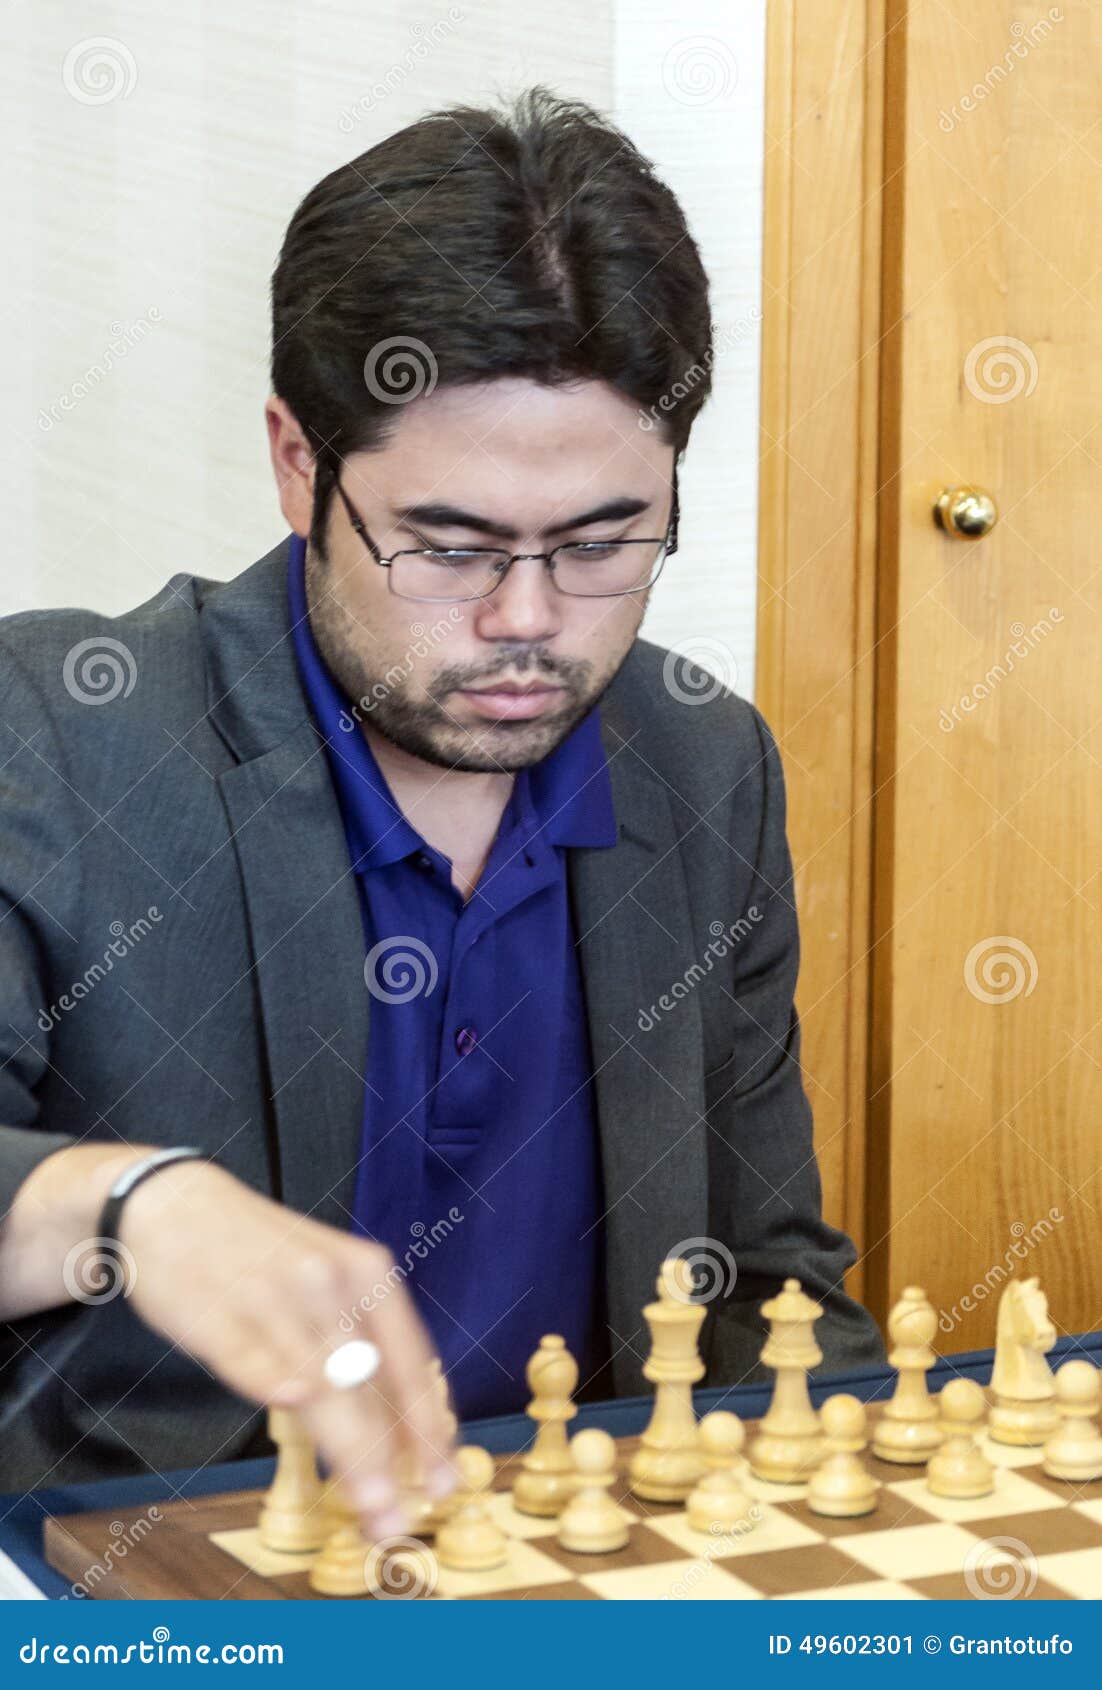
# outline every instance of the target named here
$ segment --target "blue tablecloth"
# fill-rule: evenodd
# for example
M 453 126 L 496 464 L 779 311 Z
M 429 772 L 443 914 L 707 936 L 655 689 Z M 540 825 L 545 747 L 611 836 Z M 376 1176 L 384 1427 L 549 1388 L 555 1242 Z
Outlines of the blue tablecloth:
M 140 1506 L 180 1496 L 188 1498 L 265 1486 L 270 1482 L 274 1460 L 267 1458 L 178 1471 L 165 1475 L 141 1474 L 126 1478 L 38 1491 L 22 1496 L 0 1498 L 0 1548 L 48 1599 L 71 1595 L 71 1586 L 50 1568 L 41 1555 L 42 1519 L 50 1515 Z M 647 1423 L 653 1398 L 644 1396 L 582 1406 L 571 1430 L 597 1425 L 618 1437 L 639 1433 Z M 504 1454 L 526 1446 L 533 1434 L 533 1425 L 523 1414 L 468 1423 L 463 1429 L 464 1441 L 480 1444 L 492 1452 Z M 699 1415 L 721 1407 L 733 1409 L 746 1419 L 761 1417 L 767 1407 L 772 1386 L 767 1384 L 697 1391 L 694 1399 Z M 811 1386 L 814 1402 L 845 1390 L 868 1402 L 890 1396 L 895 1376 L 890 1369 L 836 1376 Z M 989 1380 L 994 1352 L 986 1350 L 942 1358 L 929 1373 L 930 1390 L 939 1390 L 952 1377 L 970 1377 L 985 1385 Z M 1102 1368 L 1102 1333 L 1060 1339 L 1048 1357 L 1054 1368 L 1072 1355 L 1081 1355 Z

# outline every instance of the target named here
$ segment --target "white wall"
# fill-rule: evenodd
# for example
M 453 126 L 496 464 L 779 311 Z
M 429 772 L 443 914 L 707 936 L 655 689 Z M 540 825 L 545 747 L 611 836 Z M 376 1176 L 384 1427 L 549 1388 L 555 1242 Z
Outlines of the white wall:
M 717 333 L 716 392 L 697 424 L 682 480 L 683 548 L 658 587 L 646 634 L 682 648 L 748 695 L 753 690 L 764 1 L 684 0 L 675 13 L 655 0 L 558 0 L 554 6 L 510 0 L 400 0 L 367 8 L 342 0 L 223 0 L 38 0 L 4 8 L 0 124 L 7 169 L 3 488 L 8 533 L 0 573 L 0 611 L 76 603 L 116 612 L 146 598 L 176 571 L 230 577 L 263 553 L 284 531 L 268 466 L 262 417 L 267 381 L 269 278 L 287 220 L 304 191 L 331 168 L 427 110 L 457 99 L 484 99 L 540 80 L 612 113 L 681 196 L 713 282 Z M 360 103 L 366 108 L 350 128 L 340 120 Z

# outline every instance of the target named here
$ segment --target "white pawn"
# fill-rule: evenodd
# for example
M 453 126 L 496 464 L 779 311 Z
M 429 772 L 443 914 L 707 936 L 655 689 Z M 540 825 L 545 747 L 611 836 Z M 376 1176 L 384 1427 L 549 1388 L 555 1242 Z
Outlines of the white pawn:
M 270 1408 L 268 1414 L 268 1434 L 277 1447 L 277 1460 L 272 1484 L 265 1496 L 258 1520 L 259 1539 L 265 1548 L 282 1552 L 301 1552 L 319 1549 L 332 1529 L 324 1498 L 325 1488 L 318 1474 L 313 1444 L 299 1415 L 291 1410 Z
M 467 1445 L 459 1448 L 454 1459 L 462 1484 L 459 1502 L 453 1514 L 436 1531 L 436 1553 L 441 1566 L 458 1571 L 487 1571 L 504 1565 L 507 1559 L 507 1539 L 485 1507 L 484 1495 L 493 1484 L 494 1462 L 489 1452 L 479 1446 Z
M 698 1439 L 701 1454 L 708 1470 L 691 1492 L 687 1505 L 688 1522 L 692 1530 L 712 1534 L 751 1529 L 757 1517 L 742 1487 L 747 1465 L 742 1455 L 745 1434 L 742 1422 L 736 1414 L 726 1411 L 715 1411 L 703 1417 L 699 1424 Z
M 828 1453 L 811 1478 L 807 1498 L 808 1507 L 813 1513 L 834 1518 L 855 1518 L 871 1513 L 876 1507 L 879 1484 L 868 1472 L 860 1456 L 866 1445 L 867 1414 L 864 1405 L 852 1395 L 839 1394 L 830 1397 L 820 1410 L 820 1420 Z
M 631 1516 L 608 1495 L 608 1488 L 615 1482 L 616 1446 L 611 1436 L 602 1430 L 594 1428 L 579 1432 L 570 1442 L 576 1476 L 576 1490 L 560 1514 L 557 1535 L 558 1545 L 570 1551 L 583 1554 L 602 1554 L 621 1549 L 629 1542 Z
M 982 1432 L 986 1413 L 986 1402 L 982 1388 L 970 1379 L 958 1378 L 947 1384 L 940 1393 L 939 1402 L 942 1418 L 943 1443 L 931 1457 L 927 1469 L 927 1485 L 932 1494 L 953 1499 L 969 1499 L 989 1495 L 994 1489 L 994 1468 L 977 1445 L 977 1435 Z
M 1085 1359 L 1072 1359 L 1063 1364 L 1055 1375 L 1057 1403 L 1062 1422 L 1045 1443 L 1042 1466 L 1045 1472 L 1057 1478 L 1083 1483 L 1102 1477 L 1102 1437 L 1095 1423 L 1102 1393 L 1102 1380 L 1097 1369 Z
M 325 1506 L 328 1522 L 328 1534 L 310 1569 L 308 1580 L 311 1589 L 328 1596 L 347 1598 L 366 1595 L 369 1588 L 368 1566 L 371 1546 L 363 1535 L 358 1514 L 345 1500 L 335 1482 L 331 1480 L 325 1490 Z

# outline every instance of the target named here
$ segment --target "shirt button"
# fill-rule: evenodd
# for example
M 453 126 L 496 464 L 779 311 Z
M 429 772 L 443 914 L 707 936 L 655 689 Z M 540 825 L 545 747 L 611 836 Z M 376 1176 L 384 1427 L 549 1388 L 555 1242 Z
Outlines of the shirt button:
M 462 1057 L 469 1053 L 475 1046 L 477 1042 L 477 1030 L 470 1026 L 465 1026 L 457 1031 L 455 1035 L 455 1048 Z
M 426 853 L 422 852 L 416 856 L 417 866 L 424 870 L 430 870 L 432 867 L 432 860 Z

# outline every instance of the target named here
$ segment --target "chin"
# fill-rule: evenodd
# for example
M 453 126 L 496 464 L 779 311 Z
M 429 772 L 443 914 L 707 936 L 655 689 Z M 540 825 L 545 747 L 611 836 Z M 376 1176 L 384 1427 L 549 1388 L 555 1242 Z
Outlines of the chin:
M 450 767 L 471 772 L 515 771 L 539 762 L 559 745 L 576 723 L 572 719 L 554 724 L 525 722 L 494 724 L 488 728 L 480 723 L 478 734 L 451 731 L 441 734 L 438 749 L 440 760 L 447 761 Z

